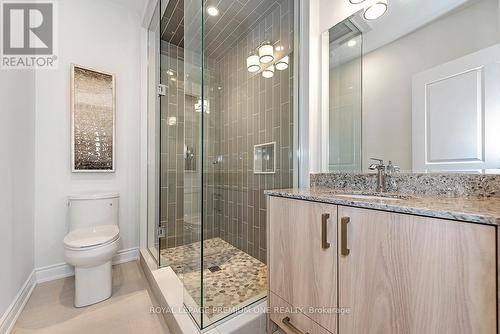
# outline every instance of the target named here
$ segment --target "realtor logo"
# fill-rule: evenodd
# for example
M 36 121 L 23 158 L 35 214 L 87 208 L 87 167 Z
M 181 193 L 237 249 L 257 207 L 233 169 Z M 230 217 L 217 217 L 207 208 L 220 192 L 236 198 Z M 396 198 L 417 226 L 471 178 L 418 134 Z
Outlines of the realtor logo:
M 8 69 L 51 68 L 56 68 L 57 55 L 55 55 L 56 45 L 55 34 L 56 28 L 55 11 L 56 3 L 49 1 L 32 2 L 6 1 L 2 1 L 1 4 L 2 11 L 1 15 L 2 21 L 2 40 L 1 69 Z

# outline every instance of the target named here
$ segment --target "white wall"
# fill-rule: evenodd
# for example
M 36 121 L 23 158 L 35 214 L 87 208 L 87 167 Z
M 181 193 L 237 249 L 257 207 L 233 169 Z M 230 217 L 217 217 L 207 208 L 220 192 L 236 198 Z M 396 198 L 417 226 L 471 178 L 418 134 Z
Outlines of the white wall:
M 34 143 L 35 112 L 34 105 L 35 100 L 34 87 L 35 79 L 33 71 L 19 70 L 0 70 L 0 219 L 0 319 L 34 268 Z
M 120 195 L 120 231 L 122 239 L 122 250 L 139 246 L 140 156 L 141 27 L 142 20 L 139 13 L 118 5 L 119 1 L 87 0 L 59 0 L 59 70 L 40 71 L 36 78 L 37 119 L 36 124 L 36 196 L 35 219 L 35 264 L 37 268 L 64 262 L 63 253 L 63 238 L 67 232 L 68 222 L 66 199 L 69 194 L 87 191 L 118 191 Z M 70 165 L 70 63 L 74 63 L 113 73 L 116 77 L 116 173 L 71 174 Z
M 412 79 L 413 75 L 433 67 L 461 57 L 497 43 L 499 39 L 498 24 L 498 0 L 483 0 L 478 3 L 448 15 L 408 35 L 365 55 L 363 61 L 363 168 L 366 172 L 370 163 L 369 157 L 377 157 L 386 161 L 391 160 L 404 170 L 411 171 L 412 167 Z M 425 47 L 425 53 L 421 52 Z

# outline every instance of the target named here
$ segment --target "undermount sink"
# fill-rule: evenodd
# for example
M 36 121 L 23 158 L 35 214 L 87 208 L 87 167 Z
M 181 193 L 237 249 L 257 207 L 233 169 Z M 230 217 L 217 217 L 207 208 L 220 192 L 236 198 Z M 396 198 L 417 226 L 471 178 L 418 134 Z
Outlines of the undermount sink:
M 335 194 L 335 196 L 342 197 L 371 200 L 390 200 L 397 201 L 403 199 L 398 197 L 387 195 L 374 195 L 356 194 Z

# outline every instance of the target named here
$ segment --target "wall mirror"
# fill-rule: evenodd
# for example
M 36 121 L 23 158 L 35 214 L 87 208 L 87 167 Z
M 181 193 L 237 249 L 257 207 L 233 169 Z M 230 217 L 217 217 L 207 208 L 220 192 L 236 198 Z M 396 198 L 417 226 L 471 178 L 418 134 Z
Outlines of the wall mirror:
M 322 171 L 367 171 L 373 157 L 398 165 L 405 172 L 431 172 L 446 171 L 500 173 L 500 41 L 499 0 L 388 0 L 386 13 L 375 19 L 367 19 L 364 9 L 336 25 L 322 35 Z

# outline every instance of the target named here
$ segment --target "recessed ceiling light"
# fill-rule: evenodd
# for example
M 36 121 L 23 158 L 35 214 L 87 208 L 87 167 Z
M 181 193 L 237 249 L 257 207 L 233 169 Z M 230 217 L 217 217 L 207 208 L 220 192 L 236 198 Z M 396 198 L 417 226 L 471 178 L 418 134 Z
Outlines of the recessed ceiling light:
M 217 16 L 219 15 L 219 11 L 218 8 L 217 8 L 213 6 L 209 6 L 208 8 L 207 6 L 207 11 L 208 15 L 213 16 Z
M 373 20 L 377 19 L 383 15 L 387 10 L 387 0 L 380 0 L 366 9 L 364 13 L 364 15 L 365 19 L 369 20 Z
M 356 46 L 357 42 L 355 39 L 351 39 L 353 40 L 348 41 L 347 45 L 348 47 L 352 47 Z

